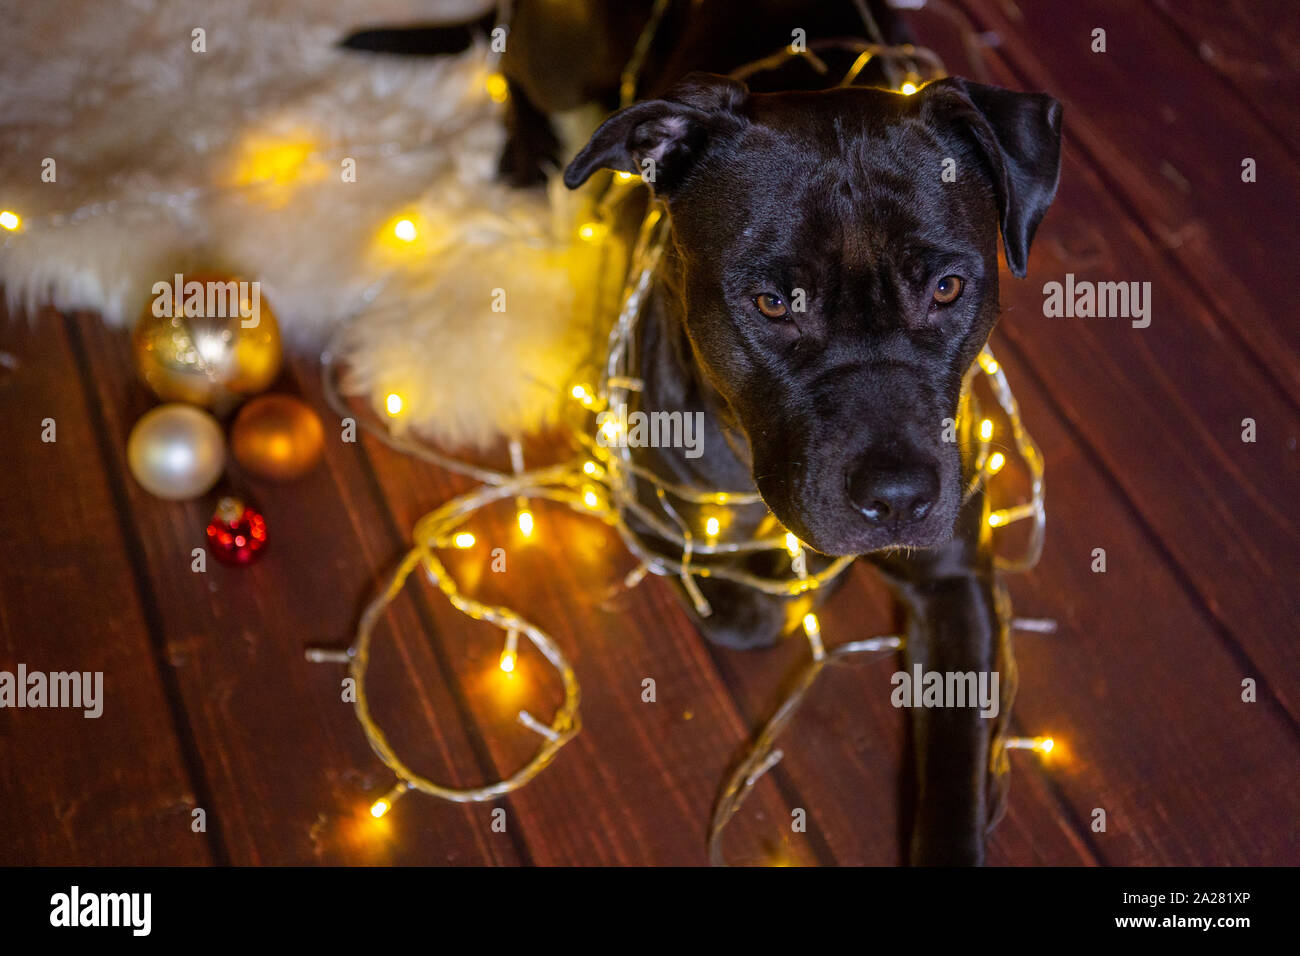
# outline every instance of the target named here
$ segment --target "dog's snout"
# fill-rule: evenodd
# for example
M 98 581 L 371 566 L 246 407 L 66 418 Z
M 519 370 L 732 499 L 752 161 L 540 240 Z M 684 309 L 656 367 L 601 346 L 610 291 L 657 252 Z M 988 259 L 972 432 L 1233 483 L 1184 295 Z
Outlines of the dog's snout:
M 940 481 L 937 467 L 927 463 L 892 464 L 873 462 L 869 457 L 847 475 L 848 495 L 856 509 L 872 523 L 880 526 L 889 525 L 897 529 L 922 520 L 932 509 L 940 494 Z

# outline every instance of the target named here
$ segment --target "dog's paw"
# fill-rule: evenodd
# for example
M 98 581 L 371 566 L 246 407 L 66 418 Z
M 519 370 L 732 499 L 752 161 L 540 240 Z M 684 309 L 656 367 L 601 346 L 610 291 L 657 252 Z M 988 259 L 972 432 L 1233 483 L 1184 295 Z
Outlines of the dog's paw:
M 698 585 L 712 611 L 707 617 L 699 614 L 679 581 L 677 587 L 698 630 L 710 643 L 734 649 L 745 650 L 771 647 L 794 630 L 812 605 L 812 600 L 806 597 L 793 599 L 767 595 L 745 586 L 723 579 L 698 579 Z

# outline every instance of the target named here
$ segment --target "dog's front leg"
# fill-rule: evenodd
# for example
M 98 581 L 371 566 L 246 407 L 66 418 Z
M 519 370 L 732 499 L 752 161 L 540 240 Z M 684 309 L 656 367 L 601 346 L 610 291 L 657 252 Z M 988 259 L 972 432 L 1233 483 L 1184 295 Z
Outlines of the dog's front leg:
M 912 697 L 902 702 L 911 707 L 917 796 L 909 857 L 912 865 L 979 865 L 984 862 L 986 833 L 1000 812 L 1005 787 L 1006 763 L 998 742 L 1008 721 L 1015 683 L 1014 665 L 1006 626 L 999 611 L 1002 600 L 984 519 L 983 497 L 977 493 L 963 508 L 955 540 L 937 551 L 877 558 L 908 609 L 905 658 L 909 682 L 918 675 L 938 674 L 947 689 L 950 675 L 975 675 L 972 684 L 990 690 L 995 707 L 983 707 L 977 698 L 958 706 L 945 693 L 941 706 L 916 706 Z

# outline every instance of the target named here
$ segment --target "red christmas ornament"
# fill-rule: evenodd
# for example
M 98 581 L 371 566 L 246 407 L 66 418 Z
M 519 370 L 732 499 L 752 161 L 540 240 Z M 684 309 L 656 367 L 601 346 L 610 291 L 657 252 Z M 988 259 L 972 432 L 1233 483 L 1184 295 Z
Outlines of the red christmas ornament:
M 238 498 L 222 497 L 207 528 L 207 535 L 211 548 L 218 559 L 226 563 L 243 566 L 252 562 L 261 553 L 267 542 L 265 519 L 261 514 L 249 508 Z

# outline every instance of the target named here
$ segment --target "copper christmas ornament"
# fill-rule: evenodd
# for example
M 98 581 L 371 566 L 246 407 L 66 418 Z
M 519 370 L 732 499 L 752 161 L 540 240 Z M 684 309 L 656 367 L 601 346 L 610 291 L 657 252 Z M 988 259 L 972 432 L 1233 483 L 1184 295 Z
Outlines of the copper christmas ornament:
M 287 395 L 269 394 L 252 399 L 241 408 L 230 430 L 231 452 L 242 467 L 259 476 L 276 480 L 292 480 L 303 476 L 315 467 L 323 453 L 324 435 L 323 426 L 315 412 L 301 400 Z

